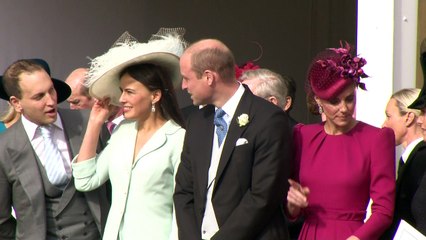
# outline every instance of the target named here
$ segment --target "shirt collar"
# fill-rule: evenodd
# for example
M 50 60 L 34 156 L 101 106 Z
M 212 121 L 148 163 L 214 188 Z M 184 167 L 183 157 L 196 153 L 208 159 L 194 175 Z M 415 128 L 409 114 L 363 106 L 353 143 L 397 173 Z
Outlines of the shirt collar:
M 39 126 L 39 125 L 36 124 L 32 122 L 23 115 L 22 114 L 21 120 L 25 130 L 30 140 L 32 140 L 36 137 L 36 133 Z M 59 113 L 57 115 L 57 119 L 51 124 L 54 126 L 59 129 L 63 130 L 63 126 L 62 123 Z
M 113 119 L 112 122 L 113 123 L 116 125 L 117 125 L 122 121 L 124 120 L 124 116 L 122 113 L 121 115 Z
M 232 119 L 238 105 L 243 94 L 245 90 L 245 89 L 240 82 L 237 90 L 231 98 L 222 106 L 222 110 L 224 110 L 228 119 Z M 217 110 L 217 108 L 214 109 Z
M 404 162 L 404 164 L 407 160 L 409 156 L 415 147 L 419 142 L 423 141 L 423 138 L 419 138 L 415 140 L 408 144 L 403 153 L 402 156 L 401 156 Z

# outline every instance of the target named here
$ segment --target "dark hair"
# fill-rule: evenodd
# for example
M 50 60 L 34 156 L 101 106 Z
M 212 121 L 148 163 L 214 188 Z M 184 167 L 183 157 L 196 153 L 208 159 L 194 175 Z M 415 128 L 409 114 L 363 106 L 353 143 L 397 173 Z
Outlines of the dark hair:
M 319 112 L 319 107 L 316 101 L 315 100 L 314 96 L 315 96 L 313 92 L 312 91 L 308 91 L 306 94 L 306 100 L 308 111 L 314 115 L 322 115 Z
M 292 103 L 290 107 L 287 111 L 288 112 L 290 112 L 292 109 L 294 105 L 296 96 L 296 84 L 293 78 L 289 76 L 283 75 L 282 75 L 285 85 L 286 83 L 287 91 L 287 96 L 288 96 L 292 99 Z
M 162 95 L 161 99 L 159 100 L 158 105 L 160 106 L 159 110 L 163 117 L 167 119 L 171 119 L 182 127 L 184 128 L 184 122 L 181 114 L 179 109 L 175 91 L 172 83 L 169 76 L 167 76 L 166 72 L 159 66 L 153 64 L 145 63 L 140 63 L 142 64 L 133 65 L 126 68 L 120 73 L 120 79 L 124 74 L 129 74 L 133 78 L 141 83 L 151 91 L 160 90 Z
M 36 62 L 31 60 L 18 60 L 9 66 L 5 71 L 3 75 L 3 84 L 5 92 L 8 96 L 14 96 L 20 99 L 22 98 L 22 91 L 19 84 L 20 81 L 19 76 L 23 73 L 32 73 L 37 71 L 44 70 L 44 68 Z

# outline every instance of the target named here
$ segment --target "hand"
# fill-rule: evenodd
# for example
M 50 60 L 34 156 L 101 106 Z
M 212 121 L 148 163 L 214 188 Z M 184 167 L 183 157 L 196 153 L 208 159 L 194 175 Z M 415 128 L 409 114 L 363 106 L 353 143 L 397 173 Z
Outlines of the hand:
M 288 212 L 294 217 L 299 215 L 302 208 L 306 208 L 309 204 L 308 200 L 308 196 L 310 192 L 309 188 L 307 187 L 303 187 L 297 182 L 291 179 L 287 180 L 289 181 L 290 187 L 287 196 L 287 204 Z
M 107 120 L 110 115 L 110 113 L 115 106 L 114 106 L 110 104 L 110 99 L 108 98 L 104 98 L 106 99 L 98 100 L 100 99 L 95 99 L 95 103 L 92 108 L 90 115 L 90 121 L 102 124 Z
M 348 238 L 346 239 L 349 240 L 361 240 L 359 238 L 353 235 Z

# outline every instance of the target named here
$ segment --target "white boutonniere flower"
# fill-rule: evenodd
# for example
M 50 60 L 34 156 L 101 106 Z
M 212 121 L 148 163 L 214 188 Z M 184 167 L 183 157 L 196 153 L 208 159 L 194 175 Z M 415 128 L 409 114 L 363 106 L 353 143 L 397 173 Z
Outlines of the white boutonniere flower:
M 247 125 L 249 122 L 249 116 L 246 114 L 245 113 L 241 114 L 241 115 L 237 117 L 237 120 L 239 127 L 243 127 Z

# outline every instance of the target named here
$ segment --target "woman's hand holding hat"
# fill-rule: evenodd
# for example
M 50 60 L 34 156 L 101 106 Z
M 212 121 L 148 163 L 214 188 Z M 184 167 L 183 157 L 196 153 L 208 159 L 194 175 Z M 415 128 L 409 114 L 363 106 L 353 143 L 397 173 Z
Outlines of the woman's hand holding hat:
M 90 122 L 100 124 L 100 125 L 104 123 L 109 117 L 112 110 L 115 106 L 110 104 L 110 98 L 105 98 L 101 100 L 97 99 L 96 99 L 91 111 L 90 118 Z

